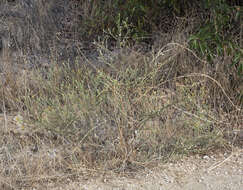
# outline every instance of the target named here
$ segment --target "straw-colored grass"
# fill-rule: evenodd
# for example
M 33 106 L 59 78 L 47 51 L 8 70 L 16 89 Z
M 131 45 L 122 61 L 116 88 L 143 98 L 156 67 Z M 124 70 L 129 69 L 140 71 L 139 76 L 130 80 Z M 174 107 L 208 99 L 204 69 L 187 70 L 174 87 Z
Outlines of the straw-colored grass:
M 74 66 L 67 63 L 62 64 L 53 62 L 47 70 L 33 70 L 17 75 L 5 70 L 5 82 L 1 83 L 1 101 L 2 107 L 0 139 L 0 182 L 6 187 L 23 187 L 27 188 L 36 183 L 43 183 L 47 181 L 65 181 L 68 177 L 74 180 L 78 177 L 113 172 L 136 171 L 142 168 L 153 166 L 159 161 L 170 161 L 184 155 L 195 154 L 203 154 L 215 150 L 227 150 L 231 146 L 224 138 L 224 131 L 230 127 L 239 128 L 241 110 L 235 108 L 235 117 L 239 120 L 232 120 L 221 108 L 219 113 L 213 106 L 210 87 L 218 85 L 205 74 L 188 73 L 180 76 L 176 75 L 176 57 L 170 56 L 161 50 L 157 54 L 152 53 L 145 55 L 132 51 L 128 54 L 110 59 L 101 54 L 105 67 L 99 67 L 89 62 L 77 62 Z M 227 99 L 222 104 L 228 105 L 232 103 Z M 225 94 L 219 90 L 217 94 Z

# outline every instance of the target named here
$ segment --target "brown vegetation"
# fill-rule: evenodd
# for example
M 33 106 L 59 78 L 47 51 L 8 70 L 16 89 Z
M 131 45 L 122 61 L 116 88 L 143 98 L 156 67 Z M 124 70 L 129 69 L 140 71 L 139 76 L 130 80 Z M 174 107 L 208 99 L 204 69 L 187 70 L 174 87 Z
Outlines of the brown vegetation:
M 80 176 L 100 175 L 111 172 L 131 172 L 148 167 L 154 166 L 159 162 L 170 161 L 184 155 L 203 154 L 217 150 L 230 151 L 233 145 L 242 145 L 242 134 L 237 132 L 242 130 L 243 122 L 242 103 L 238 97 L 241 92 L 242 78 L 236 74 L 233 67 L 228 67 L 230 59 L 226 56 L 215 58 L 213 64 L 196 55 L 189 47 L 187 40 L 188 34 L 192 29 L 187 27 L 187 23 L 178 18 L 177 23 L 172 32 L 165 34 L 156 30 L 155 41 L 151 48 L 140 49 L 139 42 L 132 46 L 113 46 L 111 51 L 111 43 L 107 44 L 105 40 L 97 40 L 94 44 L 90 38 L 91 53 L 77 51 L 71 61 L 67 59 L 56 59 L 54 51 L 49 54 L 49 63 L 29 68 L 16 68 L 16 60 L 6 52 L 12 49 L 3 49 L 6 53 L 1 55 L 0 72 L 0 135 L 0 185 L 14 189 L 21 187 L 28 188 L 36 183 L 42 183 L 46 181 L 62 181 L 68 178 L 74 179 Z M 84 15 L 88 14 L 87 7 L 83 6 Z M 22 56 L 20 64 L 28 64 Z M 192 18 L 191 27 L 195 24 Z M 21 52 L 27 51 L 22 47 Z

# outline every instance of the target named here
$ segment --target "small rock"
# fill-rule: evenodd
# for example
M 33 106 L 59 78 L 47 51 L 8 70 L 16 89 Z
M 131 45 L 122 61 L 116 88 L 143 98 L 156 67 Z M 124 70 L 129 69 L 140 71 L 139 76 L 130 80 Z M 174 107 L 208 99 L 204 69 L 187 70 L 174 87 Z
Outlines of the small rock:
M 203 159 L 209 160 L 210 157 L 206 155 L 202 157 L 204 158 Z

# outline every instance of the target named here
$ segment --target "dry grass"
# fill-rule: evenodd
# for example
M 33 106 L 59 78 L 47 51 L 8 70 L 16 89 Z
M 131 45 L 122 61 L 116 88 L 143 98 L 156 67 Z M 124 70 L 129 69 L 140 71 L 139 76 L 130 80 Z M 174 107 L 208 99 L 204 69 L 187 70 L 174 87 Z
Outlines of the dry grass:
M 121 174 L 129 174 L 148 167 L 153 167 L 160 162 L 172 161 L 186 155 L 197 154 L 205 154 L 211 151 L 220 150 L 229 150 L 239 142 L 235 135 L 226 135 L 231 139 L 230 144 L 224 132 L 242 129 L 243 123 L 242 104 L 235 98 L 243 92 L 236 93 L 243 79 L 234 75 L 236 71 L 225 71 L 229 64 L 225 62 L 221 64 L 219 59 L 214 61 L 216 66 L 212 65 L 197 57 L 195 53 L 187 48 L 187 39 L 193 27 L 185 29 L 189 23 L 177 23 L 173 31 L 159 35 L 152 51 L 144 53 L 126 48 L 113 52 L 108 49 L 111 45 L 96 44 L 99 54 L 100 65 L 92 63 L 83 56 L 73 64 L 56 62 L 54 58 L 49 67 L 29 70 L 25 69 L 16 69 L 16 62 L 10 52 L 6 51 L 1 55 L 0 64 L 0 189 L 31 189 L 40 183 L 43 188 L 47 182 L 62 183 L 67 183 L 71 180 L 93 176 Z M 113 17 L 102 17 L 103 10 L 98 11 L 98 4 L 84 1 L 80 9 L 84 22 L 79 32 L 88 41 L 97 37 L 105 26 L 115 21 Z M 107 4 L 110 10 L 113 4 Z M 232 88 L 231 78 L 235 84 Z M 199 25 L 192 20 L 192 24 Z
M 230 129 L 239 129 L 242 124 L 242 110 L 234 104 L 225 91 L 220 82 L 212 78 L 206 67 L 202 72 L 188 71 L 189 64 L 182 63 L 194 59 L 184 48 L 178 55 L 174 53 L 179 51 L 177 45 L 170 45 L 170 49 L 162 49 L 156 53 L 150 53 L 146 55 L 131 50 L 128 54 L 122 54 L 112 59 L 100 53 L 105 67 L 100 68 L 88 63 L 82 63 L 78 62 L 74 65 L 53 63 L 44 76 L 42 70 L 33 70 L 19 74 L 13 73 L 11 68 L 6 68 L 3 73 L 4 80 L 0 84 L 2 109 L 0 139 L 0 181 L 3 187 L 10 187 L 14 189 L 21 187 L 28 188 L 37 183 L 43 183 L 47 181 L 54 181 L 58 182 L 83 176 L 98 175 L 111 172 L 132 172 L 142 168 L 153 166 L 159 161 L 170 161 L 182 155 L 201 154 L 219 149 L 228 150 L 231 146 L 224 138 L 224 131 Z M 185 59 L 178 61 L 178 57 L 183 55 Z M 219 89 L 212 93 L 212 88 Z M 217 98 L 222 102 L 218 105 Z M 181 74 L 178 76 L 178 68 Z

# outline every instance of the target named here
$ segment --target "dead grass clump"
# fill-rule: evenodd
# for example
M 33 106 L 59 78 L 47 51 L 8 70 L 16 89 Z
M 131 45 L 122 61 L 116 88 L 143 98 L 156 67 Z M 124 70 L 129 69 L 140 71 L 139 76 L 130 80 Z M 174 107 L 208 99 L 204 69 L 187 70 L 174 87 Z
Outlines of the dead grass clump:
M 7 98 L 15 97 L 14 101 L 25 118 L 22 127 L 26 130 L 13 129 L 18 127 L 16 119 L 8 123 L 12 128 L 7 126 L 1 133 L 1 157 L 0 174 L 5 181 L 4 184 L 15 187 L 32 185 L 38 182 L 71 178 L 73 179 L 82 175 L 98 175 L 100 171 L 105 172 L 111 171 L 115 172 L 132 171 L 149 166 L 159 161 L 167 161 L 181 155 L 196 153 L 201 155 L 219 148 L 227 149 L 231 147 L 224 138 L 224 131 L 234 124 L 238 127 L 242 121 L 240 110 L 234 112 L 238 115 L 238 121 L 234 120 L 221 109 L 214 109 L 211 103 L 212 96 L 210 83 L 216 83 L 207 73 L 184 73 L 178 76 L 172 69 L 177 66 L 176 57 L 168 56 L 167 51 L 161 50 L 155 54 L 145 55 L 132 51 L 124 56 L 122 55 L 115 59 L 102 59 L 106 67 L 93 69 L 86 64 L 75 63 L 72 67 L 68 64 L 58 65 L 54 63 L 43 78 L 40 71 L 34 71 L 27 76 L 31 79 L 19 85 L 4 87 L 3 89 L 11 94 L 4 97 L 6 102 L 11 102 Z M 228 100 L 222 103 L 226 105 L 233 103 Z M 19 81 L 14 80 L 13 84 L 18 84 Z M 219 86 L 220 91 L 224 89 Z M 22 93 L 13 94 L 18 91 Z

